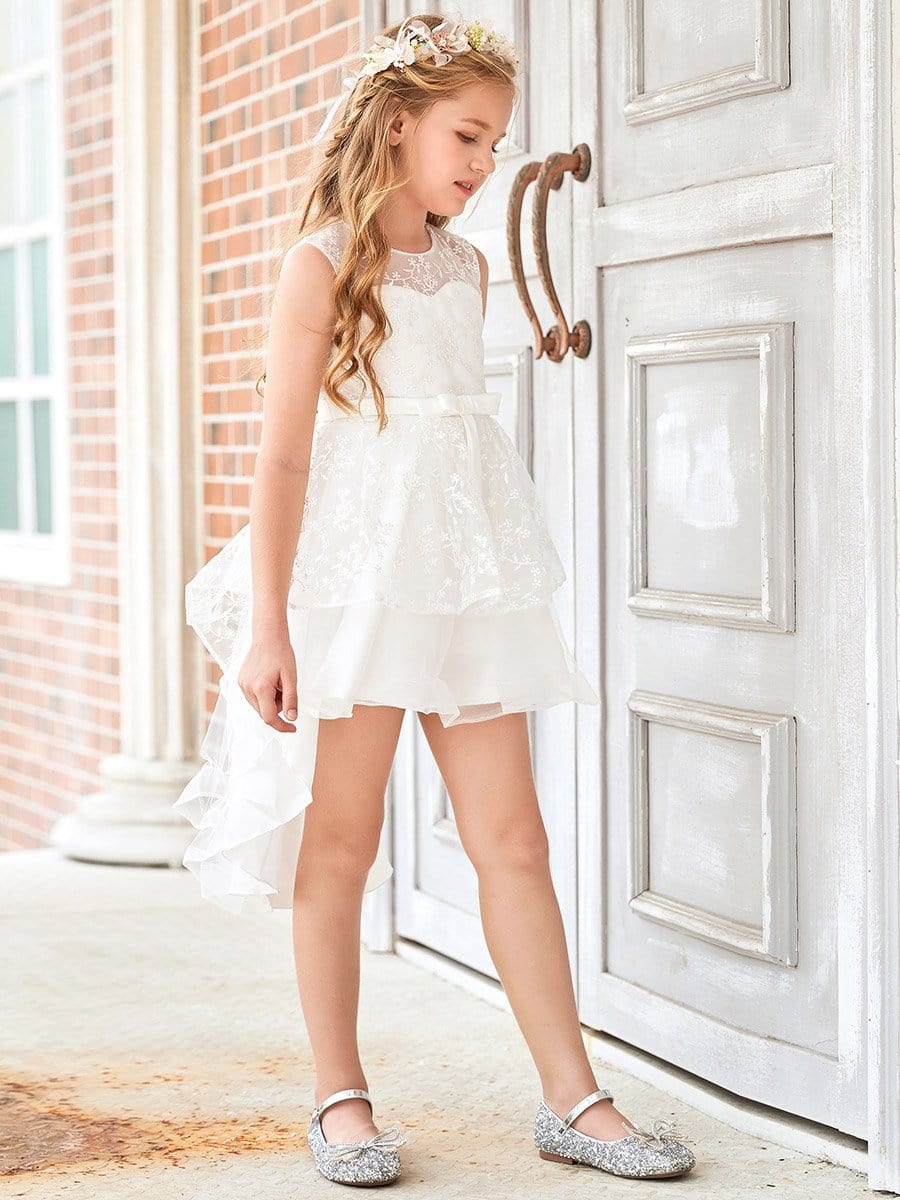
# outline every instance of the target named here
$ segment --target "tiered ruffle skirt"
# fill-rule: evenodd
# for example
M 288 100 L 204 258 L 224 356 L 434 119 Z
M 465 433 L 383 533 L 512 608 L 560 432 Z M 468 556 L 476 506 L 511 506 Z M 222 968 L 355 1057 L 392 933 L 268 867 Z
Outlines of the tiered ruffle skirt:
M 552 597 L 566 576 L 541 514 L 533 480 L 502 426 L 484 411 L 451 421 L 389 411 L 389 426 L 376 438 L 372 421 L 353 418 L 317 422 L 304 510 L 288 599 L 287 622 L 297 667 L 299 704 L 296 731 L 278 732 L 266 724 L 240 690 L 236 677 L 249 649 L 251 610 L 250 525 L 246 525 L 186 585 L 187 620 L 223 671 L 218 696 L 201 749 L 202 766 L 173 806 L 197 829 L 182 861 L 200 883 L 201 896 L 232 912 L 290 908 L 306 806 L 311 803 L 319 719 L 350 717 L 356 704 L 393 706 L 438 714 L 445 726 L 574 701 L 596 705 L 600 699 L 578 667 L 561 630 Z M 380 886 L 393 874 L 390 860 L 381 850 L 366 879 L 366 892 Z

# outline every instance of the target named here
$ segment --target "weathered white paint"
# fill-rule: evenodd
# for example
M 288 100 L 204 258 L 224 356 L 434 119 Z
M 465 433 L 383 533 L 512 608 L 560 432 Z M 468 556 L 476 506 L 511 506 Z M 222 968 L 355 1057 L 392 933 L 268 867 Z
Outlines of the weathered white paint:
M 900 846 L 900 817 L 898 813 L 898 654 L 897 461 L 897 256 L 900 240 L 891 224 L 892 205 L 896 222 L 897 180 L 892 178 L 891 163 L 897 161 L 891 132 L 900 129 L 900 61 L 890 42 L 900 28 L 900 4 L 865 0 L 842 15 L 836 50 L 842 64 L 841 106 L 846 113 L 838 152 L 851 165 L 835 194 L 847 202 L 846 218 L 838 242 L 839 261 L 846 270 L 850 303 L 842 371 L 847 387 L 861 387 L 863 414 L 863 463 L 866 512 L 866 654 L 867 770 L 866 842 L 867 910 L 865 928 L 867 959 L 867 1047 L 869 1182 L 873 1188 L 900 1191 Z
M 827 164 L 772 172 L 765 176 L 717 181 L 663 196 L 654 196 L 598 207 L 593 214 L 594 261 L 603 267 L 746 244 L 830 235 L 832 228 L 832 167 Z
M 790 78 L 788 48 L 790 36 L 788 0 L 748 0 L 735 4 L 720 4 L 698 17 L 697 11 L 666 4 L 661 10 L 649 0 L 625 0 L 625 28 L 624 51 L 626 90 L 623 111 L 630 124 L 649 122 L 745 96 L 787 88 Z M 676 64 L 676 78 L 672 78 L 672 42 L 680 37 L 682 61 Z M 657 10 L 655 23 L 648 20 L 647 5 Z
M 892 288 L 882 274 L 891 254 L 887 215 L 887 19 L 873 4 L 833 7 L 830 26 L 817 5 L 791 4 L 791 87 L 785 92 L 714 103 L 637 126 L 622 114 L 620 76 L 597 111 L 590 99 L 617 69 L 598 65 L 586 48 L 619 46 L 621 8 L 599 0 L 599 14 L 580 11 L 573 32 L 576 124 L 571 139 L 601 147 L 607 167 L 595 178 L 593 199 L 575 189 L 575 251 L 588 230 L 598 279 L 576 270 L 576 310 L 590 319 L 603 351 L 604 383 L 597 389 L 588 360 L 578 366 L 576 528 L 578 658 L 602 661 L 606 691 L 602 741 L 591 712 L 578 713 L 581 981 L 582 1019 L 747 1096 L 870 1138 L 870 1182 L 880 1188 L 898 1184 L 897 896 L 894 415 L 883 399 L 892 392 Z M 711 598 L 692 583 L 730 561 L 724 537 L 703 561 L 682 559 L 683 616 L 669 610 L 670 626 L 624 608 L 640 580 L 623 575 L 624 533 L 642 522 L 626 509 L 627 474 L 622 471 L 624 362 L 628 341 L 764 320 L 792 323 L 798 372 L 796 424 L 797 611 L 794 631 L 728 629 L 710 610 Z M 732 850 L 711 808 L 696 838 L 707 876 L 702 883 L 688 877 L 697 860 L 682 845 L 683 871 L 644 842 L 635 777 L 690 821 L 692 769 L 702 805 L 715 789 L 734 796 L 738 763 L 675 736 L 657 739 L 656 760 L 628 767 L 621 704 L 637 686 L 676 708 L 707 701 L 771 709 L 798 722 L 798 912 L 790 911 L 790 856 L 773 864 L 755 903 L 781 906 L 782 935 L 798 919 L 797 966 L 781 966 L 781 980 L 796 976 L 800 1017 L 784 1019 L 784 992 L 751 984 L 772 974 L 764 963 L 752 964 L 753 940 L 765 945 L 763 910 L 745 906 L 750 944 L 711 957 L 697 945 L 723 932 L 734 940 L 737 899 L 722 888 L 715 906 L 715 881 L 732 854 L 732 883 L 747 867 L 734 853 L 742 844 L 753 863 L 774 837 L 763 808 L 749 834 L 746 810 Z M 670 892 L 661 903 L 652 890 L 638 915 L 619 863 L 623 844 L 631 847 L 632 876 L 665 879 Z M 657 464 L 641 495 L 657 507 L 677 493 Z M 668 575 L 678 568 L 678 543 L 656 548 Z M 702 898 L 710 916 L 704 921 L 683 896 Z M 680 938 L 673 926 L 691 918 L 694 935 Z M 810 825 L 817 813 L 833 832 L 827 838 Z M 782 812 L 790 789 L 786 782 L 771 810 Z M 846 1143 L 833 1139 L 834 1157 L 846 1156 Z M 630 844 L 619 812 L 630 810 Z M 832 79 L 833 103 L 819 92 Z M 617 950 L 617 925 L 629 931 Z M 808 751 L 814 729 L 819 757 Z
M 793 323 L 784 321 L 629 338 L 626 347 L 627 446 L 629 519 L 630 588 L 627 602 L 632 612 L 678 620 L 688 617 L 711 624 L 783 632 L 794 630 Z M 684 556 L 693 560 L 692 589 L 684 587 Z M 721 534 L 718 556 L 705 558 L 715 532 Z M 759 398 L 749 410 L 745 400 L 748 391 Z M 648 371 L 659 379 L 651 397 Z M 718 364 L 718 370 L 704 372 L 701 364 Z

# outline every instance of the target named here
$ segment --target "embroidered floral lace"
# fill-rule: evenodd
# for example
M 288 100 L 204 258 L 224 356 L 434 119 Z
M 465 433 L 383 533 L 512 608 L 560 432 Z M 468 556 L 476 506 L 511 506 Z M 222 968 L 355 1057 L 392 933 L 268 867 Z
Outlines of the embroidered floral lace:
M 492 414 L 433 416 L 392 413 L 391 400 L 445 393 L 485 392 L 482 299 L 478 261 L 471 243 L 455 233 L 430 226 L 432 249 L 418 255 L 394 251 L 381 298 L 395 331 L 375 355 L 375 367 L 387 402 L 388 424 L 379 436 L 368 386 L 346 394 L 353 401 L 369 399 L 368 415 L 331 418 L 339 411 L 323 392 L 320 396 L 299 540 L 292 567 L 288 607 L 338 606 L 367 600 L 410 612 L 444 614 L 512 611 L 547 603 L 566 576 L 544 522 L 533 480 L 502 425 Z M 218 660 L 236 638 L 250 602 L 249 524 L 234 537 L 188 586 L 189 618 Z M 348 234 L 342 221 L 307 236 L 336 268 Z M 473 426 L 479 442 L 479 472 L 473 475 L 468 450 Z

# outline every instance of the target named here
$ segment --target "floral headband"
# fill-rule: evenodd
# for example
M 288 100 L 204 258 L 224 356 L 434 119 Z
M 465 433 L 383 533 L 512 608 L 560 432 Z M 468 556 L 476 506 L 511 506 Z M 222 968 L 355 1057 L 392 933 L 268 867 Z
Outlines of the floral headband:
M 379 34 L 366 54 L 362 69 L 343 78 L 343 87 L 352 89 L 360 78 L 374 75 L 393 66 L 402 71 L 406 65 L 432 57 L 436 66 L 445 65 L 453 56 L 475 50 L 494 54 L 516 68 L 520 61 L 513 44 L 505 37 L 495 32 L 490 23 L 477 20 L 466 22 L 461 16 L 455 19 L 446 18 L 433 28 L 418 18 L 406 18 L 394 38 Z M 330 108 L 319 130 L 312 141 L 317 142 L 322 139 L 337 109 L 344 97 L 340 94 Z

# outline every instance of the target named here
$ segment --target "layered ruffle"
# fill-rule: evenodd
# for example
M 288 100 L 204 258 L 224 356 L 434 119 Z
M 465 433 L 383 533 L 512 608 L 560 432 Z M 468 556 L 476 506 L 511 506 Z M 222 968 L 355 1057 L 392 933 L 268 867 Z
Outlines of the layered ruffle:
M 201 752 L 204 764 L 174 805 L 198 830 L 182 861 L 199 879 L 202 896 L 235 913 L 291 907 L 305 808 L 311 803 L 319 720 L 352 716 L 354 704 L 388 705 L 439 714 L 444 726 L 486 719 L 505 713 L 543 708 L 568 701 L 598 703 L 598 697 L 578 667 L 566 643 L 552 604 L 504 613 L 421 614 L 390 609 L 375 600 L 325 609 L 289 610 L 288 623 L 298 671 L 298 715 L 295 732 L 278 732 L 265 723 L 240 690 L 236 675 L 249 647 L 249 611 L 226 656 L 228 664 Z M 390 879 L 393 864 L 381 850 L 364 883 L 368 892 Z M 196 627 L 206 645 L 215 640 L 207 627 Z
M 315 609 L 292 619 L 299 638 L 306 630 L 305 679 L 299 684 L 309 710 L 327 718 L 352 716 L 353 703 L 383 704 L 439 714 L 444 727 L 518 711 L 542 708 L 567 701 L 597 702 L 597 698 L 569 651 L 552 604 L 503 613 L 426 614 L 403 612 L 372 601 L 325 609 Z

